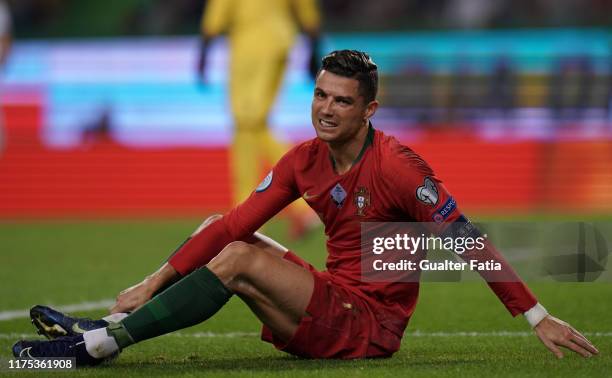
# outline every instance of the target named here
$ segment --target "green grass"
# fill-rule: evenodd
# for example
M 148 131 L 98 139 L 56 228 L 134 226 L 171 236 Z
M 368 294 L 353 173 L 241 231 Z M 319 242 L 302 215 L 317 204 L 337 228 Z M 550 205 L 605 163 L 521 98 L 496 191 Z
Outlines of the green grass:
M 134 346 L 125 351 L 118 360 L 94 369 L 84 369 L 67 373 L 53 372 L 50 376 L 171 376 L 175 375 L 238 376 L 366 376 L 370 377 L 387 376 L 605 376 L 612 370 L 612 328 L 611 313 L 612 283 L 535 283 L 530 286 L 549 311 L 585 332 L 608 332 L 607 336 L 590 336 L 601 352 L 596 358 L 586 359 L 569 353 L 564 360 L 557 360 L 543 347 L 535 336 L 500 335 L 462 336 L 458 332 L 528 332 L 529 328 L 521 317 L 513 319 L 482 281 L 458 283 L 424 283 L 416 312 L 410 323 L 400 351 L 390 359 L 355 361 L 325 361 L 296 359 L 258 340 L 259 322 L 236 297 L 216 316 L 204 324 Z M 42 222 L 0 223 L 0 311 L 24 309 L 34 304 L 67 304 L 111 298 L 124 288 L 139 281 L 145 275 L 156 269 L 167 256 L 198 224 L 198 220 L 171 220 L 167 221 L 132 221 Z M 303 257 L 321 268 L 325 259 L 324 240 L 320 231 L 297 243 L 285 243 Z M 27 318 L 0 321 L 0 358 L 9 359 L 13 333 L 35 334 Z M 284 223 L 278 222 L 267 227 L 269 235 L 283 241 Z M 203 331 L 222 335 L 232 332 L 245 332 L 245 337 L 193 337 Z M 104 309 L 79 314 L 93 317 L 105 315 Z M 21 374 L 39 376 L 38 372 Z M 412 336 L 417 330 L 423 336 Z

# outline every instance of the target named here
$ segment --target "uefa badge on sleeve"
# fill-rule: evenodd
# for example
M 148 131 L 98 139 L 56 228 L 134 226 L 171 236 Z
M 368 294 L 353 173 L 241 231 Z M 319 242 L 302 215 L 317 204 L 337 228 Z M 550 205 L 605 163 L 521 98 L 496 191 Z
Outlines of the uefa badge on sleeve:
M 265 191 L 269 187 L 272 182 L 273 178 L 273 171 L 270 171 L 268 174 L 258 186 L 255 190 L 256 193 L 259 193 Z
M 354 197 L 354 202 L 357 209 L 357 216 L 365 216 L 364 210 L 365 212 L 366 207 L 370 205 L 370 194 L 367 189 L 368 188 L 363 187 L 359 187 L 357 191 L 355 192 Z
M 420 201 L 428 205 L 435 206 L 438 202 L 438 198 L 439 196 L 437 187 L 433 180 L 429 177 L 425 177 L 423 185 L 418 187 L 416 191 L 416 198 Z

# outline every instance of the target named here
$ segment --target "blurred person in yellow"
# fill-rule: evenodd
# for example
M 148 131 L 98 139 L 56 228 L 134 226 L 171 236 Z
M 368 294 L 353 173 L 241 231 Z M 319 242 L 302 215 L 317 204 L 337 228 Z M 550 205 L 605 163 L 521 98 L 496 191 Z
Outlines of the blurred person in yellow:
M 234 187 L 233 205 L 246 199 L 261 180 L 261 163 L 273 164 L 286 152 L 287 147 L 273 136 L 268 127 L 268 117 L 283 79 L 289 53 L 300 30 L 308 36 L 311 53 L 308 65 L 313 79 L 318 68 L 317 50 L 320 21 L 320 16 L 316 0 L 208 0 L 201 21 L 202 46 L 198 68 L 199 76 L 203 78 L 211 39 L 224 34 L 228 36 L 230 48 L 229 87 L 231 107 L 234 124 L 234 137 L 231 149 L 231 162 Z M 298 238 L 314 220 L 305 203 L 300 201 L 290 209 L 289 213 L 292 223 L 290 235 Z
M 11 15 L 7 4 L 5 0 L 0 0 L 0 67 L 3 67 L 9 52 L 12 40 L 12 35 L 11 31 L 12 27 Z
M 12 38 L 11 30 L 12 26 L 10 14 L 7 3 L 3 0 L 0 0 L 0 78 L 10 49 Z M 3 129 L 4 121 L 4 115 L 2 110 L 0 107 L 0 153 L 2 152 L 4 145 L 4 133 Z M 0 88 L 0 96 L 2 96 L 2 88 Z

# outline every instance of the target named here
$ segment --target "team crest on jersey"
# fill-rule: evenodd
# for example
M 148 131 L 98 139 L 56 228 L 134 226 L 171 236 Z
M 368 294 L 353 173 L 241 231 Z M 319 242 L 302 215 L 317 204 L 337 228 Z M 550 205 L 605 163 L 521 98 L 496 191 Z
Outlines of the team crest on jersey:
M 271 185 L 273 177 L 273 171 L 270 171 L 268 174 L 258 186 L 255 190 L 255 192 L 259 193 L 264 191 Z
M 357 216 L 364 216 L 366 207 L 370 206 L 370 194 L 366 187 L 359 187 L 357 191 L 354 194 L 354 203 L 357 208 Z
M 332 201 L 336 204 L 337 208 L 341 208 L 343 205 L 346 198 L 347 194 L 343 187 L 338 183 L 331 191 L 330 193 L 331 195 Z
M 429 177 L 425 177 L 423 185 L 418 187 L 416 191 L 416 198 L 420 201 L 428 205 L 435 206 L 438 202 L 438 190 L 436 185 L 433 180 Z

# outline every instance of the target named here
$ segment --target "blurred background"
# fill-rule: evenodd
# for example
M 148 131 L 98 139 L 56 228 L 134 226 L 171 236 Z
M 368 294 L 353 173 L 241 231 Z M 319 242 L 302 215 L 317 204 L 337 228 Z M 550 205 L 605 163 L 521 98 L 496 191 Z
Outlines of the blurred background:
M 391 375 L 406 367 L 434 375 L 458 371 L 508 375 L 507 365 L 518 366 L 512 373 L 546 377 L 579 370 L 582 376 L 610 376 L 610 301 L 612 290 L 608 245 L 612 245 L 612 0 L 320 0 L 320 56 L 334 49 L 359 49 L 370 53 L 379 66 L 381 107 L 372 121 L 375 127 L 396 136 L 428 161 L 466 212 L 485 231 L 497 234 L 494 241 L 522 274 L 545 265 L 547 277 L 537 277 L 531 288 L 548 310 L 587 334 L 602 352 L 600 358 L 585 362 L 570 358 L 554 367 L 536 338 L 526 341 L 526 325 L 521 319 L 511 322 L 502 306 L 481 282 L 459 282 L 460 273 L 421 284 L 419 307 L 411 321 L 405 346 L 392 360 L 371 365 L 331 364 L 326 373 L 364 376 L 364 368 Z M 149 274 L 211 213 L 228 210 L 237 191 L 232 174 L 233 122 L 228 91 L 229 44 L 225 38 L 215 39 L 210 46 L 204 84 L 198 74 L 201 20 L 206 0 L 0 0 L 0 319 L 0 359 L 8 357 L 10 345 L 19 337 L 34 337 L 27 308 L 36 303 L 52 305 L 79 316 L 100 318 L 113 303 L 115 294 Z M 322 366 L 283 358 L 269 348 L 261 348 L 255 335 L 259 322 L 236 296 L 219 315 L 174 339 L 166 338 L 126 353 L 116 368 L 118 374 L 168 375 L 162 365 L 200 376 L 203 366 L 209 374 L 314 375 Z M 303 34 L 291 50 L 282 85 L 268 119 L 274 135 L 289 145 L 315 137 L 309 118 L 314 82 L 309 72 L 310 39 Z M 325 235 L 318 231 L 293 239 L 289 217 L 267 224 L 265 232 L 320 269 L 325 266 Z M 224 336 L 226 332 L 246 337 L 198 339 L 191 332 Z M 534 256 L 554 256 L 554 263 L 535 265 Z M 493 349 L 502 351 L 488 364 L 481 357 Z M 283 0 L 243 0 L 242 5 L 260 2 L 275 4 Z M 262 179 L 268 168 L 252 162 Z M 576 227 L 566 219 L 593 222 Z M 531 253 L 542 245 L 545 255 Z M 244 359 L 230 358 L 238 352 Z
M 465 210 L 469 212 L 501 214 L 528 213 L 612 213 L 612 2 L 604 0 L 352 0 L 324 0 L 319 2 L 322 17 L 320 55 L 335 49 L 359 49 L 368 52 L 379 65 L 381 106 L 373 121 L 375 127 L 392 134 L 427 159 Z M 2 124 L 0 140 L 0 219 L 82 217 L 198 216 L 230 208 L 233 189 L 228 156 L 233 130 L 227 90 L 228 45 L 225 39 L 216 39 L 210 49 L 205 85 L 197 80 L 200 22 L 205 1 L 199 0 L 8 0 L 12 44 L 0 73 Z M 310 102 L 314 83 L 307 70 L 308 46 L 304 38 L 294 46 L 280 93 L 269 119 L 276 137 L 295 144 L 315 136 L 310 121 Z

